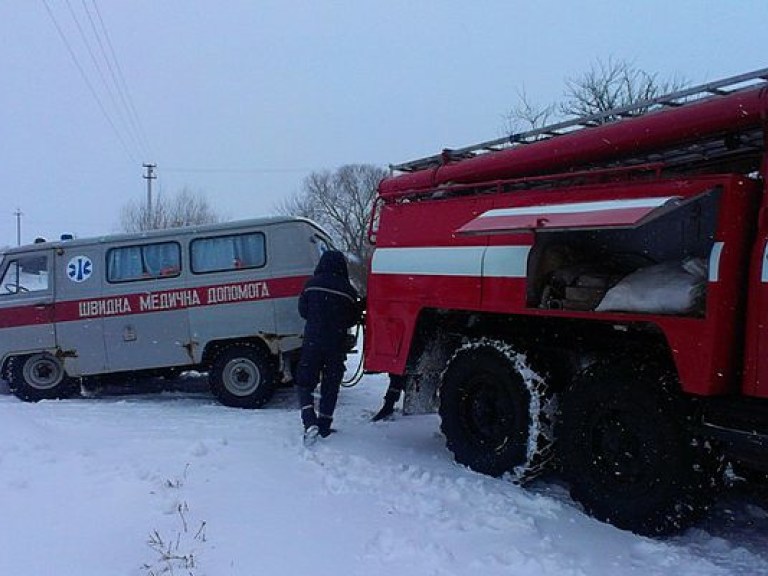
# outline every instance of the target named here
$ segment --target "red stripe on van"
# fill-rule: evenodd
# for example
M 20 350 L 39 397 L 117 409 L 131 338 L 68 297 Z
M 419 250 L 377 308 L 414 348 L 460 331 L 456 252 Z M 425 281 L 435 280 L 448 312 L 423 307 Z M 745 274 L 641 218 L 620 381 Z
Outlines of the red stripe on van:
M 52 303 L 47 305 L 33 305 L 21 306 L 5 309 L 0 309 L 0 329 L 32 325 L 46 324 L 51 322 L 53 307 Z
M 22 306 L 0 309 L 0 328 L 5 328 L 50 323 L 52 317 L 54 322 L 65 322 L 107 317 L 160 312 L 185 308 L 221 305 L 229 305 L 246 302 L 299 296 L 309 276 L 258 280 L 164 291 L 144 291 L 100 298 L 56 302 L 52 311 L 33 306 Z

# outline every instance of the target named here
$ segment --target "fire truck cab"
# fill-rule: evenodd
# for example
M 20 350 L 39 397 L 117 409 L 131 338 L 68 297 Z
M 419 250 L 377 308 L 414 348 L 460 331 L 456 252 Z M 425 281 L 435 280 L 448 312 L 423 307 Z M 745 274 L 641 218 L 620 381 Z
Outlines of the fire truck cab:
M 643 534 L 663 534 L 688 525 L 706 506 L 726 462 L 743 468 L 768 471 L 768 202 L 764 191 L 767 172 L 768 70 L 760 70 L 634 105 L 395 166 L 395 174 L 380 183 L 371 232 L 376 247 L 370 268 L 365 352 L 366 370 L 406 375 L 406 410 L 438 409 L 447 445 L 459 462 L 481 472 L 523 481 L 554 465 L 570 483 L 572 496 L 597 518 Z

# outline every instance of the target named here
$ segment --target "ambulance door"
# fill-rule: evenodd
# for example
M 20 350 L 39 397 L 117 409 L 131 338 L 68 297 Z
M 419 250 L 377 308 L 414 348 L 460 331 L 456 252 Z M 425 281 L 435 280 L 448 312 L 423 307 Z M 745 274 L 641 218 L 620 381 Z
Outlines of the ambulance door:
M 200 296 L 200 305 L 190 309 L 190 326 L 192 337 L 199 345 L 200 353 L 207 343 L 217 340 L 233 340 L 258 336 L 265 338 L 274 338 L 276 331 L 274 311 L 274 298 L 279 297 L 285 288 L 279 278 L 274 278 L 274 269 L 280 269 L 280 257 L 268 259 L 266 233 L 261 230 L 248 229 L 243 231 L 222 233 L 192 239 L 190 243 L 190 285 Z
M 55 348 L 55 331 L 53 311 L 53 250 L 48 249 L 31 251 L 27 253 L 8 255 L 0 264 L 0 343 L 0 358 L 6 354 L 42 351 L 46 350 L 51 351 Z
M 182 250 L 180 241 L 163 240 L 152 242 L 127 242 L 107 247 L 105 255 L 106 274 L 99 312 L 104 322 L 104 335 L 109 371 L 114 372 L 191 365 L 188 309 L 196 301 L 187 289 L 184 271 L 182 267 Z
M 98 312 L 98 303 L 102 296 L 104 269 L 103 250 L 100 244 L 73 245 L 58 248 L 55 258 L 57 345 L 64 354 L 65 369 L 69 375 L 76 376 L 98 374 L 106 371 L 106 357 L 103 336 L 103 318 Z

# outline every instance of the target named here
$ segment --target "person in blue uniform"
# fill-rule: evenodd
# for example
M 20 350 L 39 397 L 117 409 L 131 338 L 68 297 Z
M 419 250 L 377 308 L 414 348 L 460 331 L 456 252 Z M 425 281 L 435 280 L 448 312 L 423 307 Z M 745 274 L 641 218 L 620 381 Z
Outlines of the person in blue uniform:
M 312 277 L 307 281 L 299 298 L 298 306 L 300 315 L 306 320 L 301 355 L 296 374 L 296 387 L 306 443 L 312 443 L 317 436 L 326 437 L 332 432 L 331 425 L 341 383 L 345 370 L 348 329 L 356 324 L 360 316 L 359 295 L 349 280 L 347 262 L 342 252 L 330 250 L 323 253 Z M 320 382 L 320 397 L 316 412 L 313 392 Z

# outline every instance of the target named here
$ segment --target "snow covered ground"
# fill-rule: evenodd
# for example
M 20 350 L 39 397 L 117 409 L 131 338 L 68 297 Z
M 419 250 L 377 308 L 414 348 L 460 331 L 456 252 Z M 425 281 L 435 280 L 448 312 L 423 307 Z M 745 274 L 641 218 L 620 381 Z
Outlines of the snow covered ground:
M 0 395 L 0 507 L 3 519 L 0 523 L 0 574 L 37 576 L 184 575 L 431 576 L 652 575 L 699 576 L 768 574 L 768 497 L 759 491 L 737 488 L 724 495 L 711 515 L 698 526 L 678 536 L 655 540 L 624 532 L 586 517 L 555 478 L 543 479 L 527 490 L 456 466 L 443 444 L 436 416 L 398 416 L 392 421 L 371 424 L 368 419 L 378 406 L 387 382 L 380 376 L 366 376 L 358 387 L 342 390 L 335 425 L 340 431 L 308 450 L 302 447 L 292 390 L 281 390 L 265 410 L 247 411 L 223 407 L 205 390 L 205 376 L 187 375 L 173 392 L 128 394 L 106 391 L 98 397 L 26 404 L 4 391 Z

